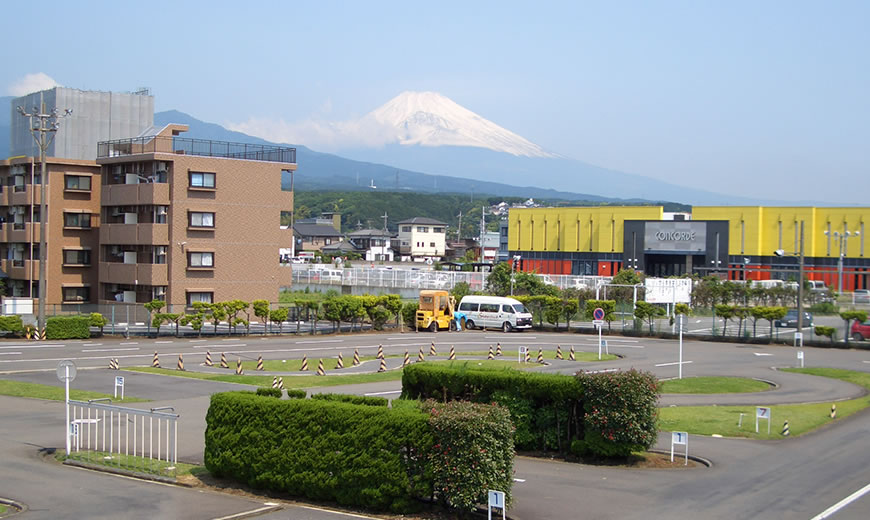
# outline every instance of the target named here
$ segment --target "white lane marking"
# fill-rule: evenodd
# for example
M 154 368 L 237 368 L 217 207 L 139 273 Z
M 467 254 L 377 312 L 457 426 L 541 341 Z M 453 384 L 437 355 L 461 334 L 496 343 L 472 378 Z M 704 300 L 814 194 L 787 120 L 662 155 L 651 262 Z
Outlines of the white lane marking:
M 280 509 L 277 505 L 265 505 L 265 506 L 251 510 L 242 512 L 235 514 L 216 518 L 213 520 L 229 520 L 236 519 L 245 518 L 269 511 Z
M 362 395 L 366 396 L 375 396 L 392 394 L 401 393 L 401 390 L 397 390 L 393 391 L 388 391 L 380 392 L 366 393 Z
M 51 348 L 62 348 L 66 345 L 60 345 L 55 344 L 51 345 L 16 345 L 4 346 L 0 347 L 0 349 L 28 349 Z
M 203 342 L 208 341 L 205 339 L 195 339 L 193 340 L 189 340 L 187 341 L 191 343 L 196 342 Z
M 867 484 L 862 488 L 827 509 L 818 515 L 812 518 L 811 520 L 822 520 L 828 518 L 851 503 L 858 499 L 870 491 L 870 484 Z
M 19 355 L 23 353 L 19 351 L 18 351 L 14 352 L 0 352 L 0 355 Z
M 297 504 L 294 504 L 293 507 L 296 508 L 330 513 L 335 515 L 353 518 L 357 518 L 367 520 L 379 520 L 374 517 L 340 511 L 317 507 Z
M 136 342 L 121 342 L 120 345 L 137 345 L 140 343 Z
M 764 353 L 754 352 L 752 353 L 756 356 L 773 356 L 773 354 L 771 353 Z
M 864 360 L 861 362 L 866 363 L 870 363 L 870 360 Z
M 153 343 L 158 344 L 170 344 L 174 342 L 170 340 L 168 341 L 156 341 Z
M 133 347 L 135 348 L 126 348 L 104 349 L 83 349 L 82 352 L 104 352 L 127 351 L 136 351 L 141 350 L 137 347 Z
M 526 482 L 526 479 L 513 478 L 514 482 L 522 483 Z
M 103 344 L 101 343 L 83 343 L 82 346 L 100 346 Z
M 669 362 L 671 363 L 667 363 L 657 364 L 653 366 L 660 367 L 667 366 L 678 365 L 681 363 L 679 362 Z M 683 361 L 682 363 L 685 364 L 689 364 L 693 362 L 691 361 Z
M 210 348 L 219 349 L 229 347 L 244 347 L 248 345 L 243 343 L 239 343 L 237 344 L 229 344 L 217 345 L 213 344 L 209 345 L 197 345 L 193 347 L 198 349 L 203 348 Z
M 339 340 L 335 339 L 337 340 L 318 340 L 300 341 L 295 343 L 298 344 L 310 344 L 331 343 L 342 343 L 345 341 L 343 340 Z
M 527 336 L 523 335 L 522 338 L 516 338 L 512 336 L 504 335 L 497 336 L 485 336 L 486 339 L 501 339 L 503 340 L 510 339 L 513 341 L 524 341 L 537 339 L 536 336 Z
M 608 345 L 610 349 L 611 348 L 630 348 L 643 349 L 646 347 L 642 345 Z M 611 340 L 606 340 L 609 344 Z M 589 344 L 584 345 L 589 347 Z M 598 344 L 594 343 L 593 346 Z

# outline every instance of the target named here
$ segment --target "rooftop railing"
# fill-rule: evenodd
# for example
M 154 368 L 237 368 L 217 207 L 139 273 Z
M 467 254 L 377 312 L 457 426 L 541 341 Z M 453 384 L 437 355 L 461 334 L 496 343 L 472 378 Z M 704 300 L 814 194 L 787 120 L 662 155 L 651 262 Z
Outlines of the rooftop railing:
M 165 136 L 149 136 L 99 142 L 97 146 L 97 159 L 151 153 L 167 153 L 248 160 L 288 163 L 296 163 L 296 148 L 196 139 Z

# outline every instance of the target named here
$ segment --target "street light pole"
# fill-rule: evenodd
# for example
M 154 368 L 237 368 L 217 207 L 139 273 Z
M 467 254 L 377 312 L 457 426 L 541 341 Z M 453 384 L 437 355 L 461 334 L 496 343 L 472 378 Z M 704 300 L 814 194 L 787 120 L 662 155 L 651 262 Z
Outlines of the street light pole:
M 803 317 L 804 319 L 802 303 L 803 297 L 804 255 L 804 221 L 802 220 L 800 224 L 799 259 L 799 277 L 797 303 L 798 320 L 799 344 L 798 346 L 803 346 Z

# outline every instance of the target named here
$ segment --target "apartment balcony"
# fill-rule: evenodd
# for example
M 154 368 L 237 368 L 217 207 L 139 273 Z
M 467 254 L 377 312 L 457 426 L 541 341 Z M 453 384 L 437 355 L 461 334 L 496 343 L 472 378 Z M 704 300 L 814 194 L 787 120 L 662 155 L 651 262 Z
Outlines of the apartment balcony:
M 139 205 L 169 205 L 170 201 L 169 194 L 169 183 L 140 183 L 138 184 L 117 184 L 103 185 L 101 188 L 101 204 L 104 206 L 119 206 L 124 205 L 128 206 Z
M 19 279 L 23 280 L 30 279 L 32 272 L 32 279 L 38 279 L 39 267 L 39 260 L 17 260 L 3 259 L 0 263 L 4 272 L 12 279 Z
M 116 262 L 99 262 L 99 276 L 101 283 L 110 283 L 130 285 L 152 285 L 163 286 L 168 285 L 168 268 L 166 264 L 132 264 Z
M 156 153 L 163 153 L 237 159 L 286 163 L 296 163 L 296 149 L 285 147 L 184 138 L 175 136 L 148 136 L 110 141 L 98 142 L 97 147 L 97 159 L 103 159 L 133 155 Z
M 168 224 L 102 224 L 100 227 L 100 242 L 104 244 L 131 245 L 145 245 L 149 244 L 158 245 L 169 245 L 169 229 Z
M 24 223 L 4 222 L 0 228 L 0 242 L 13 243 L 25 243 L 31 241 L 39 241 L 39 223 Z
M 39 185 L 28 185 L 21 186 L 4 186 L 0 199 L 0 205 L 5 206 L 28 205 L 32 203 L 38 205 L 41 200 L 41 189 Z

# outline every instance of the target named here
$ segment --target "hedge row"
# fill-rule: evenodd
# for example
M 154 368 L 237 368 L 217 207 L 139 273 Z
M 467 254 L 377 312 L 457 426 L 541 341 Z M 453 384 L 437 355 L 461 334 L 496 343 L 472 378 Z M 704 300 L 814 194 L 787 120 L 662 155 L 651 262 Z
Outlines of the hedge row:
M 340 394 L 323 393 L 319 394 L 313 394 L 310 399 L 350 403 L 351 404 L 369 406 L 378 406 L 387 407 L 389 403 L 388 399 L 376 396 L 363 396 L 348 394 Z
M 90 326 L 91 320 L 90 316 L 55 316 L 46 319 L 46 339 L 52 340 L 63 339 L 86 339 L 90 338 Z
M 10 315 L 8 316 L 0 316 L 0 330 L 5 331 L 11 332 L 15 334 L 19 334 L 23 332 L 24 328 L 21 316 L 17 315 Z

